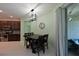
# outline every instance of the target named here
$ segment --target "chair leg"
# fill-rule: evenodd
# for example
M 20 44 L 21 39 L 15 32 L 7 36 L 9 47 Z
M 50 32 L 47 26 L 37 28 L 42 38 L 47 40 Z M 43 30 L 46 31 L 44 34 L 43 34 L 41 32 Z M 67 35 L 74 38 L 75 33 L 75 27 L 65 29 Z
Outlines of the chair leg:
M 24 41 L 24 47 L 26 45 Z
M 45 48 L 43 51 L 43 54 L 45 54 Z
M 26 46 L 26 41 L 24 41 L 24 46 Z
M 37 48 L 38 57 L 40 55 L 39 52 L 39 48 Z
M 48 42 L 47 44 L 47 50 L 48 48 Z
M 43 53 L 45 53 L 45 46 L 43 46 Z
M 38 51 L 38 55 L 39 57 L 39 53 Z

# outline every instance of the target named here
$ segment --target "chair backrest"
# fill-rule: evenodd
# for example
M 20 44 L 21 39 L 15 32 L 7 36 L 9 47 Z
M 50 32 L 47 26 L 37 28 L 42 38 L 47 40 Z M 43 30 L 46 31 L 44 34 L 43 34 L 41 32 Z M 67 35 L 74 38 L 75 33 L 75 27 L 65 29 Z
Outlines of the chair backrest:
M 30 36 L 34 34 L 35 33 L 31 32 L 30 33 L 26 33 L 23 35 L 27 36 Z
M 45 43 L 46 42 L 48 41 L 48 34 L 44 34 L 46 35 L 43 35 L 43 39 Z
M 41 43 L 43 43 L 43 36 L 39 36 L 38 41 Z
M 24 37 L 27 37 L 28 35 L 28 33 L 24 33 Z

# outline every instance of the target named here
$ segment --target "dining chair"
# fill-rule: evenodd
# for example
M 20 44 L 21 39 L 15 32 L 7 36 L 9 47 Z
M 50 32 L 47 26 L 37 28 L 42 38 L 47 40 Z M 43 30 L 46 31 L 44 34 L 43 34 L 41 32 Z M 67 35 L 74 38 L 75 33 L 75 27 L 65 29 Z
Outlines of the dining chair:
M 40 51 L 44 51 L 42 52 L 45 53 L 44 43 L 43 40 L 43 36 L 39 36 L 39 38 L 37 39 L 32 39 L 32 45 L 31 43 L 32 49 L 33 54 L 34 53 L 38 53 L 38 57 L 40 55 Z
M 29 39 L 28 38 L 29 34 L 27 33 L 25 33 L 24 36 L 25 38 L 24 42 L 24 46 L 26 46 L 26 48 L 29 48 Z
M 48 50 L 48 34 L 44 34 L 46 35 L 43 35 L 44 45 L 45 46 L 46 46 Z
M 45 48 L 44 43 L 43 36 L 39 36 L 38 42 L 37 46 L 38 44 L 38 52 L 37 50 L 39 56 L 40 51 L 44 51 L 42 52 L 45 53 Z

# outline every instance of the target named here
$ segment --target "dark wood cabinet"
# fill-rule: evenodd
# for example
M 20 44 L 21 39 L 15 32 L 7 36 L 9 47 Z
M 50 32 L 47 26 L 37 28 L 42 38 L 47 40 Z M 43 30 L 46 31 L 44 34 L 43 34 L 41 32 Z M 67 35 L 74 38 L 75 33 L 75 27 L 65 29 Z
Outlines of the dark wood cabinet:
M 20 41 L 20 34 L 9 34 L 8 37 L 8 41 Z
M 0 31 L 2 32 L 6 32 L 3 34 L 8 34 L 8 41 L 20 41 L 20 21 L 0 21 Z
M 20 21 L 0 21 L 0 28 L 2 28 L 6 27 L 10 28 L 10 27 L 15 30 L 20 30 Z

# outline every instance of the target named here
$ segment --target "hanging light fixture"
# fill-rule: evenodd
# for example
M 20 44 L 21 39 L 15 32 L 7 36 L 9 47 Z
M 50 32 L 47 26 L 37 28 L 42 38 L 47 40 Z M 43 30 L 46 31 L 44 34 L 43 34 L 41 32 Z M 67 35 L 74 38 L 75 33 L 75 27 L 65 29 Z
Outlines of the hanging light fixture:
M 31 11 L 31 21 L 36 21 L 37 16 L 33 8 Z
M 68 17 L 68 22 L 71 22 L 72 20 L 72 18 L 70 17 Z

